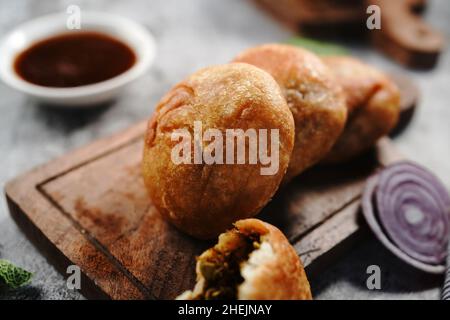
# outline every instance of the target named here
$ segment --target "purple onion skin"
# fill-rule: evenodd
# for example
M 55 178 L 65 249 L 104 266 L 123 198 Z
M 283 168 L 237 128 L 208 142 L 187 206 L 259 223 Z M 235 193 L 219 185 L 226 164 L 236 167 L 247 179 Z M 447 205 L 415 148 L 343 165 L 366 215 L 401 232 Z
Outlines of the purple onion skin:
M 381 242 L 391 251 L 400 258 L 412 265 L 427 272 L 440 273 L 444 271 L 444 264 L 447 253 L 446 249 L 450 234 L 450 197 L 446 189 L 436 177 L 425 169 L 409 161 L 401 161 L 389 166 L 369 179 L 364 190 L 362 202 L 363 213 L 370 227 Z

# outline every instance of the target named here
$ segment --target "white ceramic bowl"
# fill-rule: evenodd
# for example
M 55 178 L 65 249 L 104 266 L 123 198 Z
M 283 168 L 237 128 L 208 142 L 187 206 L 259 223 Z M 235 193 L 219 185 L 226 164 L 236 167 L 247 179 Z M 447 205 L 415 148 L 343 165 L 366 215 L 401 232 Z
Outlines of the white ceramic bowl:
M 116 77 L 94 84 L 70 88 L 53 88 L 36 85 L 23 80 L 14 70 L 14 62 L 18 54 L 37 41 L 62 33 L 73 32 L 79 31 L 66 29 L 67 14 L 53 14 L 44 16 L 22 24 L 5 36 L 0 43 L 0 78 L 8 85 L 43 103 L 64 107 L 71 107 L 90 106 L 108 101 L 117 96 L 125 86 L 145 73 L 153 62 L 155 55 L 155 42 L 153 37 L 144 27 L 133 21 L 120 16 L 102 13 L 81 11 L 81 31 L 94 31 L 104 33 L 120 40 L 131 48 L 136 53 L 136 62 L 131 68 Z

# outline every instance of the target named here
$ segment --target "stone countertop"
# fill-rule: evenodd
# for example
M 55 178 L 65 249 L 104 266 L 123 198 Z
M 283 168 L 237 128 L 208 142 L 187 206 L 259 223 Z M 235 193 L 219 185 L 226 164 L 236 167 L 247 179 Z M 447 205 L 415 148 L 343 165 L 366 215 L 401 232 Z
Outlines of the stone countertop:
M 60 0 L 20 0 L 12 1 L 0 0 L 0 37 L 20 23 L 43 14 L 54 12 L 64 12 L 68 5 L 77 4 L 83 10 L 99 10 L 125 15 L 143 24 L 155 35 L 157 42 L 157 58 L 150 72 L 134 84 L 116 101 L 108 106 L 90 110 L 64 111 L 35 105 L 19 93 L 0 83 L 0 182 L 3 186 L 7 181 L 23 171 L 63 154 L 69 150 L 120 130 L 150 115 L 156 102 L 172 85 L 200 67 L 227 62 L 240 51 L 253 45 L 268 42 L 282 42 L 291 37 L 292 33 L 278 24 L 248 0 L 193 0 L 187 1 L 169 0 L 107 0 L 94 1 Z M 359 243 L 333 266 L 311 282 L 316 299 L 439 299 L 441 277 L 424 274 L 409 267 L 393 256 L 370 236 Z M 421 91 L 421 102 L 411 126 L 394 141 L 401 151 L 411 159 L 423 164 L 439 175 L 450 189 L 450 126 L 448 122 L 450 118 L 450 50 L 444 52 L 436 69 L 426 72 L 405 70 L 366 46 L 351 46 L 352 53 L 385 70 L 401 72 L 409 75 L 419 84 Z M 14 292 L 0 293 L 0 299 L 83 299 L 79 293 L 67 289 L 63 278 L 36 250 L 23 235 L 9 216 L 4 197 L 0 201 L 0 258 L 7 259 L 36 273 L 30 285 Z M 427 20 L 444 33 L 448 45 L 450 38 L 450 6 L 447 0 L 432 0 L 425 16 Z M 366 286 L 366 267 L 373 264 L 380 265 L 382 290 L 369 291 Z

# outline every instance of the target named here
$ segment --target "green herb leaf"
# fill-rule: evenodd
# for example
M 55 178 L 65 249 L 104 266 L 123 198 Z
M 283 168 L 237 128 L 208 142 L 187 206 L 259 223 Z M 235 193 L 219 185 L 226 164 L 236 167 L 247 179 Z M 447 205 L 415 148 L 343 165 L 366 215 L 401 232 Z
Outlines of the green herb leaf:
M 10 289 L 15 289 L 29 283 L 33 275 L 33 274 L 21 268 L 14 265 L 10 262 L 2 259 L 0 259 L 0 287 L 5 286 Z
M 302 47 L 315 53 L 319 55 L 348 55 L 349 53 L 347 49 L 339 45 L 334 44 L 315 40 L 307 38 L 299 37 L 293 37 L 287 41 L 287 43 L 293 45 Z

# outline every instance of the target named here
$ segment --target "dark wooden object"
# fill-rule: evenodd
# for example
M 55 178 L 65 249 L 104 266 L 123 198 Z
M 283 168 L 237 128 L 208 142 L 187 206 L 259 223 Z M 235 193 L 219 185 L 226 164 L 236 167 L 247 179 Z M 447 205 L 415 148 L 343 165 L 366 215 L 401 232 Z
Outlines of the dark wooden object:
M 429 69 L 435 66 L 439 56 L 444 47 L 444 39 L 442 35 L 423 20 L 420 15 L 426 5 L 426 0 L 282 0 L 256 0 L 260 5 L 289 27 L 299 31 L 304 34 L 316 37 L 345 36 L 360 37 L 368 34 L 375 47 L 401 64 L 414 68 Z M 366 25 L 366 21 L 369 15 L 366 11 L 369 5 L 378 5 L 381 10 L 381 29 L 369 30 Z
M 117 135 L 100 140 L 32 170 L 9 182 L 6 187 L 6 196 L 12 216 L 25 233 L 49 260 L 65 275 L 67 266 L 73 264 L 79 265 L 83 273 L 81 292 L 90 298 L 135 299 L 155 298 L 172 299 L 185 290 L 192 287 L 195 281 L 195 257 L 214 243 L 199 241 L 183 234 L 161 219 L 148 199 L 140 173 L 140 163 L 146 124 L 142 122 Z M 383 139 L 379 144 L 376 151 L 352 164 L 337 168 L 317 168 L 305 173 L 283 188 L 258 217 L 280 227 L 302 257 L 312 282 L 318 265 L 330 265 L 332 257 L 360 228 L 357 218 L 360 194 L 366 178 L 379 167 L 398 158 L 388 139 Z
M 442 35 L 428 24 L 417 14 L 413 11 L 415 0 L 403 0 L 399 1 L 385 0 L 370 0 L 369 3 L 377 5 L 381 8 L 381 29 L 371 31 L 370 34 L 374 45 L 381 51 L 400 63 L 410 67 L 422 69 L 429 69 L 435 66 L 439 56 L 444 46 L 444 39 Z

